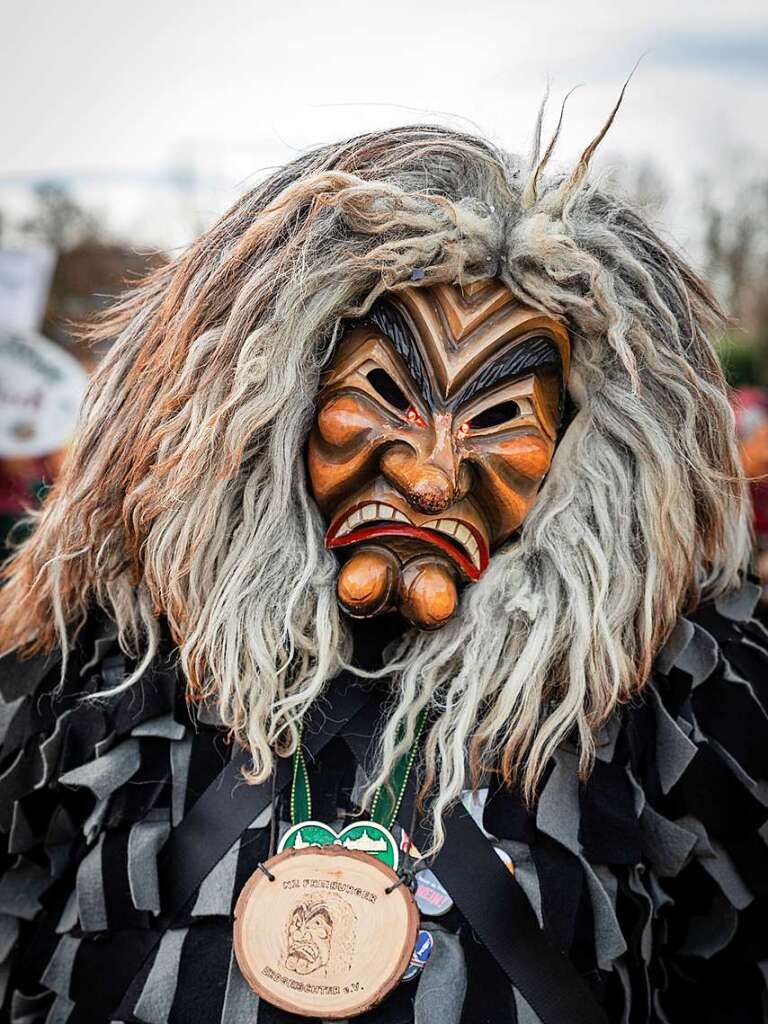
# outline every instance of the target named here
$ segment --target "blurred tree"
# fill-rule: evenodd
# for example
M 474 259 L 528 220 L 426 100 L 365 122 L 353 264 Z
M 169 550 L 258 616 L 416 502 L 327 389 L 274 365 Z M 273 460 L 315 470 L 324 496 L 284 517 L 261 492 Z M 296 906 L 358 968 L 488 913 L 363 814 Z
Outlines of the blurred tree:
M 35 210 L 30 217 L 22 221 L 19 227 L 22 234 L 37 242 L 60 252 L 70 249 L 86 240 L 96 241 L 102 238 L 102 233 L 95 215 L 85 210 L 76 202 L 62 185 L 51 182 L 35 186 Z
M 761 169 L 743 169 L 724 180 L 720 175 L 701 179 L 701 211 L 706 268 L 732 312 L 748 330 L 764 325 L 768 306 L 768 175 Z M 733 160 L 733 166 L 745 168 L 744 161 Z
M 71 346 L 73 341 L 73 328 L 82 323 L 107 306 L 123 291 L 154 268 L 165 262 L 166 257 L 159 252 L 145 253 L 135 251 L 123 245 L 84 238 L 78 245 L 59 253 L 49 294 L 49 299 L 43 323 L 43 333 L 66 346 Z
M 613 160 L 605 175 L 612 188 L 622 193 L 632 204 L 640 207 L 646 216 L 655 221 L 667 205 L 671 194 L 669 185 L 662 171 L 654 161 L 647 159 L 634 162 L 620 160 Z

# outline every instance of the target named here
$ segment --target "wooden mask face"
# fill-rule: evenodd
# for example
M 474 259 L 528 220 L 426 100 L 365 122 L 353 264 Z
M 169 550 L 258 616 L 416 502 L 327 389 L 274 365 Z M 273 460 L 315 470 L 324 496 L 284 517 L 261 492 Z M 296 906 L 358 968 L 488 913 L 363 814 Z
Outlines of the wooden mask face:
M 339 601 L 348 614 L 359 619 L 395 609 L 420 628 L 441 626 L 455 610 L 460 585 L 480 579 L 492 553 L 519 529 L 550 466 L 560 423 L 570 356 L 569 336 L 560 324 L 540 312 L 520 306 L 501 283 L 492 279 L 462 289 L 444 285 L 395 292 L 342 337 L 320 390 L 317 415 L 307 447 L 311 490 L 328 524 L 325 543 L 343 559 L 337 585 Z

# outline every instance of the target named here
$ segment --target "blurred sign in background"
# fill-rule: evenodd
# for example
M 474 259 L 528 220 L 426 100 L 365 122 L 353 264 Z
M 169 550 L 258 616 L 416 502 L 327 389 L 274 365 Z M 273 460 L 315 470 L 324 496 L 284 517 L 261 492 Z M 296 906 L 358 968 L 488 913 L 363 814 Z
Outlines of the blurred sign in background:
M 46 247 L 31 247 L 23 249 L 0 249 L 0 323 L 3 327 L 20 330 L 35 329 L 41 324 L 48 302 L 48 295 L 55 258 L 54 251 Z
M 33 331 L 7 330 L 0 327 L 0 459 L 13 460 L 39 459 L 65 448 L 72 439 L 76 427 L 79 407 L 87 384 L 87 373 L 77 359 L 60 346 Z

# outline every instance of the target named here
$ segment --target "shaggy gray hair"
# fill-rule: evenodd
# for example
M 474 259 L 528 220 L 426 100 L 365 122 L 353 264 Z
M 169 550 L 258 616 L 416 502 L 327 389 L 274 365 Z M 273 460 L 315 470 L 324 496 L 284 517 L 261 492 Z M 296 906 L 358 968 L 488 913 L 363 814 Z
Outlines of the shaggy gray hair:
M 597 138 L 570 175 L 550 179 L 539 156 L 540 129 L 528 164 L 474 137 L 439 128 L 415 126 L 366 135 L 303 155 L 247 194 L 185 253 L 116 306 L 95 333 L 115 343 L 91 384 L 70 463 L 42 510 L 36 530 L 11 562 L 0 598 L 0 649 L 70 646 L 94 600 L 116 619 L 121 645 L 139 664 L 119 690 L 134 685 L 158 650 L 161 617 L 168 621 L 193 696 L 216 704 L 223 721 L 253 753 L 252 779 L 268 777 L 274 753 L 295 750 L 303 715 L 351 655 L 351 629 L 336 603 L 336 557 L 323 547 L 324 525 L 308 491 L 303 455 L 320 376 L 345 318 L 359 318 L 384 291 L 499 277 L 520 301 L 564 322 L 573 340 L 570 396 L 577 409 L 519 538 L 494 554 L 481 581 L 464 589 L 457 617 L 436 633 L 406 632 L 385 668 L 392 677 L 391 713 L 381 739 L 379 785 L 411 741 L 418 712 L 428 708 L 425 791 L 433 791 L 434 848 L 441 844 L 443 814 L 485 767 L 496 766 L 531 799 L 551 754 L 567 737 L 578 742 L 583 773 L 593 761 L 596 728 L 647 680 L 652 661 L 681 610 L 734 587 L 749 557 L 749 529 L 724 378 L 706 335 L 719 323 L 720 311 L 706 286 L 628 204 L 589 180 L 587 169 Z

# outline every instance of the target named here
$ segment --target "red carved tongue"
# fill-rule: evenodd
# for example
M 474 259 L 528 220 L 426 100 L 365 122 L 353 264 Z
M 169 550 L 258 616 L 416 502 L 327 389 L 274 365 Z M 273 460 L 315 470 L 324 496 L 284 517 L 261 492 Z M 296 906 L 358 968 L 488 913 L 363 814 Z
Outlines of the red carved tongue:
M 326 547 L 331 548 L 343 547 L 361 541 L 390 536 L 417 539 L 437 547 L 446 553 L 470 579 L 477 580 L 486 567 L 488 559 L 487 548 L 483 537 L 470 525 L 449 517 L 437 518 L 421 526 L 416 526 L 408 521 L 405 515 L 392 507 L 381 503 L 367 502 L 348 510 L 332 524 L 326 536 Z

